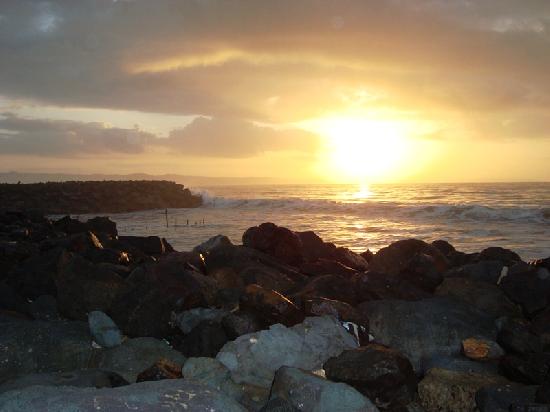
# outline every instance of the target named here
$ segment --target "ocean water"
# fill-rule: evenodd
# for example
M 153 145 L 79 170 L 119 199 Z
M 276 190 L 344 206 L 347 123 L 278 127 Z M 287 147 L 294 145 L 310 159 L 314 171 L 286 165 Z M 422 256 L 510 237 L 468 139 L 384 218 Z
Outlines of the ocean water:
M 418 184 L 396 185 L 290 185 L 209 187 L 193 190 L 203 195 L 204 206 L 196 209 L 169 209 L 167 220 L 163 209 L 111 215 L 122 235 L 157 235 L 166 238 L 178 250 L 187 250 L 217 234 L 227 235 L 234 243 L 241 243 L 242 234 L 247 228 L 265 222 L 273 222 L 297 231 L 313 230 L 325 240 L 361 252 L 367 249 L 375 251 L 399 239 L 418 238 L 428 241 L 445 238 L 459 250 L 467 252 L 479 251 L 488 246 L 500 246 L 514 250 L 527 260 L 550 256 L 550 183 L 493 183 L 489 184 Z

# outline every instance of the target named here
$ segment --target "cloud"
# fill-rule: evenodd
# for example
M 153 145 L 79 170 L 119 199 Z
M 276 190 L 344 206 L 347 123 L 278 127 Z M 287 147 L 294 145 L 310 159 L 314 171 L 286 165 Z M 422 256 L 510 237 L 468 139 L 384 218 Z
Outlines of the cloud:
M 315 155 L 321 144 L 321 140 L 317 135 L 298 129 L 279 129 L 258 125 L 238 119 L 213 119 L 198 117 L 185 127 L 172 130 L 167 139 L 138 129 L 129 129 L 109 127 L 103 123 L 23 118 L 10 113 L 2 113 L 0 117 L 0 153 L 7 155 L 12 154 L 19 154 L 62 157 L 75 155 L 132 154 L 145 154 L 152 150 L 163 150 L 173 154 L 200 157 L 231 158 L 244 158 L 257 156 L 267 152 L 294 152 L 308 156 Z

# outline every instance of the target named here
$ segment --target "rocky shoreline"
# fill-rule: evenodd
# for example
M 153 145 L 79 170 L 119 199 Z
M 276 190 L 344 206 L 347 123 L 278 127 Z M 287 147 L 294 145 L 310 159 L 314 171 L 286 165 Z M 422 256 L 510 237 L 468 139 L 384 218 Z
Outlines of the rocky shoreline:
M 233 245 L 225 236 L 217 236 L 189 251 L 176 252 L 164 238 L 119 236 L 115 223 L 102 216 L 82 222 L 66 217 L 55 222 L 37 213 L 1 212 L 0 225 L 0 411 L 359 411 L 550 411 L 550 257 L 526 264 L 515 252 L 493 246 L 472 254 L 462 253 L 443 240 L 430 243 L 415 239 L 395 242 L 374 254 L 367 250 L 362 255 L 324 241 L 313 232 L 294 232 L 267 222 L 243 233 L 243 245 Z
M 194 195 L 182 185 L 167 181 L 155 181 L 77 181 L 24 184 L 14 184 L 0 183 L 0 210 L 4 208 L 11 210 L 35 210 L 47 215 L 71 214 L 120 213 L 154 209 L 199 207 L 202 203 L 202 196 Z

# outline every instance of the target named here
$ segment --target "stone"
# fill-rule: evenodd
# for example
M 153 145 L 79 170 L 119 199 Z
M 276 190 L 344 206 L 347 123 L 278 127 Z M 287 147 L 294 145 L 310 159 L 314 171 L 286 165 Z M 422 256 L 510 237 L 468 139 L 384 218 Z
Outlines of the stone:
M 198 325 L 187 335 L 180 339 L 176 339 L 172 341 L 172 345 L 179 351 L 187 357 L 215 357 L 219 351 L 229 340 L 224 328 L 220 322 L 205 320 Z
M 346 266 L 341 263 L 331 260 L 321 258 L 313 262 L 306 262 L 300 265 L 299 269 L 301 273 L 311 276 L 336 275 L 344 277 L 350 277 L 357 273 L 357 270 L 351 268 Z
M 122 342 L 122 335 L 119 329 L 112 319 L 104 313 L 100 311 L 93 311 L 88 314 L 88 322 L 90 329 L 90 331 L 96 343 L 103 347 L 111 348 L 120 345 Z
M 495 342 L 487 339 L 479 338 L 471 337 L 473 338 L 468 338 L 462 341 L 462 350 L 465 356 L 470 359 L 480 361 L 489 360 L 497 360 L 501 358 L 505 353 L 503 349 Z
M 502 262 L 506 266 L 511 266 L 516 263 L 523 261 L 518 254 L 510 250 L 500 247 L 490 247 L 485 249 L 480 252 L 478 258 L 480 261 L 485 260 L 496 260 Z
M 469 372 L 481 374 L 495 375 L 499 373 L 499 366 L 497 362 L 490 361 L 484 362 L 471 360 L 464 356 L 455 354 L 453 355 L 440 355 L 426 360 L 423 365 L 425 370 L 436 368 L 459 372 Z
M 168 379 L 178 379 L 182 378 L 182 365 L 163 358 L 161 358 L 153 365 L 147 369 L 142 372 L 138 374 L 136 382 L 153 381 Z
M 360 302 L 375 300 L 382 300 L 395 299 L 415 301 L 433 297 L 432 293 L 428 292 L 417 287 L 408 281 L 396 275 L 390 275 L 383 273 L 370 270 L 366 272 L 357 274 L 353 279 L 353 285 L 357 295 L 357 300 Z
M 517 405 L 513 404 L 510 408 L 510 412 L 550 412 L 550 405 L 548 405 L 532 403 L 533 404 L 523 405 Z
M 55 297 L 50 295 L 41 295 L 36 299 L 29 304 L 29 312 L 34 319 L 39 320 L 60 320 L 60 315 L 57 308 L 57 301 Z
M 229 314 L 226 310 L 211 308 L 206 308 L 198 307 L 200 308 L 195 308 L 176 314 L 172 315 L 172 321 L 184 334 L 188 334 L 203 321 L 208 321 L 221 322 L 223 318 Z
M 491 317 L 459 301 L 442 297 L 435 297 L 414 302 L 395 300 L 386 300 L 366 302 L 358 306 L 359 311 L 369 318 L 370 324 L 370 332 L 376 342 L 400 351 L 410 360 L 417 373 L 426 372 L 423 364 L 428 363 L 431 358 L 443 355 L 460 355 L 462 340 L 473 336 L 477 336 L 492 340 L 496 340 L 496 328 Z
M 537 389 L 536 394 L 535 401 L 539 403 L 548 404 L 550 404 L 550 381 L 548 381 L 544 383 Z
M 516 273 L 512 273 L 502 279 L 501 286 L 508 297 L 514 302 L 518 303 L 522 308 L 524 312 L 528 317 L 532 317 L 550 305 L 550 278 L 546 276 L 547 272 L 546 268 L 533 268 L 529 270 Z
M 230 341 L 234 340 L 243 335 L 253 333 L 262 330 L 262 323 L 255 314 L 242 311 L 237 311 L 229 314 L 222 319 L 222 324 Z
M 304 302 L 304 311 L 306 316 L 324 316 L 328 315 L 333 316 L 344 323 L 351 323 L 357 325 L 358 329 L 357 332 L 359 339 L 359 343 L 361 346 L 369 343 L 369 320 L 370 319 L 347 303 L 323 298 L 312 298 L 314 299 L 309 299 Z
M 183 365 L 185 358 L 181 353 L 171 348 L 166 342 L 150 337 L 143 337 L 125 340 L 121 345 L 111 348 L 105 349 L 97 353 L 93 363 L 96 367 L 118 373 L 131 383 L 135 382 L 138 374 L 150 367 L 161 359 L 166 359 L 177 364 Z
M 486 386 L 498 384 L 504 384 L 508 383 L 506 379 L 498 375 L 491 375 L 450 371 L 442 369 L 434 368 L 429 370 L 418 386 L 418 392 L 421 403 L 427 412 L 445 411 L 462 412 L 470 412 L 474 410 L 476 405 L 475 398 L 477 391 Z
M 493 385 L 482 387 L 475 395 L 475 399 L 476 405 L 480 412 L 509 412 L 512 405 L 515 404 L 523 404 L 535 402 L 535 395 L 537 390 L 537 386 L 529 386 L 512 383 L 507 384 Z
M 97 388 L 125 386 L 129 383 L 119 375 L 113 372 L 97 369 L 84 369 L 61 372 L 35 373 L 21 376 L 0 385 L 0 393 L 21 389 L 32 386 L 56 386 L 93 387 Z
M 260 387 L 269 388 L 276 370 L 285 365 L 300 368 L 306 370 L 317 370 L 331 357 L 339 355 L 343 350 L 358 347 L 355 339 L 335 318 L 326 316 L 308 318 L 302 323 L 289 328 L 279 324 L 272 325 L 269 329 L 255 333 L 241 336 L 234 341 L 227 343 L 217 355 L 217 359 L 225 365 L 231 372 L 233 380 L 238 383 L 248 383 Z
M 61 321 L 51 322 L 34 320 L 35 321 L 12 318 L 0 318 L 0 351 L 1 355 L 0 370 L 0 383 L 20 375 L 41 372 L 47 372 L 70 371 L 89 367 L 94 351 L 91 344 L 92 340 L 87 323 L 76 321 Z
M 283 366 L 276 372 L 271 392 L 271 399 L 277 398 L 288 401 L 293 407 L 301 411 L 308 412 L 373 412 L 378 410 L 369 399 L 350 386 L 343 383 L 336 383 L 328 381 L 313 374 L 291 367 Z
M 12 391 L 0 395 L 0 403 L 3 412 L 9 412 L 24 411 L 28 412 L 61 411 L 96 412 L 100 410 L 118 412 L 126 411 L 149 412 L 157 412 L 170 411 L 179 412 L 198 411 L 229 412 L 246 412 L 246 409 L 230 398 L 220 392 L 196 383 L 190 382 L 180 379 L 145 382 L 115 388 L 106 388 L 98 389 L 67 387 L 32 387 L 20 390 Z
M 221 235 L 217 235 L 204 242 L 194 248 L 192 252 L 203 254 L 201 255 L 206 255 L 216 248 L 224 246 L 231 246 L 233 245 L 227 236 Z
M 541 352 L 535 353 L 524 354 L 523 356 L 508 354 L 503 358 L 500 364 L 500 370 L 503 375 L 514 381 L 529 384 L 542 384 L 546 382 L 550 379 L 550 353 L 546 352 Z
M 540 338 L 530 332 L 530 324 L 522 318 L 506 318 L 503 323 L 499 331 L 497 339 L 498 343 L 505 349 L 510 352 L 522 354 L 533 352 L 540 352 L 542 349 L 542 344 Z
M 380 408 L 391 409 L 405 406 L 415 399 L 417 388 L 417 379 L 410 362 L 400 353 L 394 350 L 380 345 L 372 344 L 366 346 L 342 352 L 339 356 L 329 359 L 323 366 L 327 379 L 336 382 L 343 382 L 353 387 L 372 401 Z
M 259 412 L 299 412 L 300 410 L 294 407 L 292 403 L 288 400 L 276 397 L 271 399 L 261 408 Z
M 374 256 L 369 265 L 370 270 L 384 273 L 392 275 L 398 275 L 409 266 L 413 258 L 420 253 L 431 257 L 434 263 L 434 267 L 438 272 L 442 273 L 448 268 L 449 263 L 444 255 L 435 247 L 427 243 L 417 239 L 408 239 L 395 242 L 388 246 L 379 250 Z
M 167 252 L 167 248 L 165 244 L 162 239 L 157 236 L 119 236 L 119 241 L 123 244 L 127 245 L 129 250 L 135 248 L 145 254 L 154 256 L 163 254 Z
M 4 282 L 0 282 L 0 309 L 6 310 L 13 311 L 23 314 L 30 313 L 30 305 L 24 297 L 19 295 L 14 289 L 14 288 Z
M 116 296 L 124 284 L 124 280 L 116 273 L 93 264 L 80 256 L 76 254 L 64 252 L 60 258 L 58 266 L 58 273 L 54 276 L 57 289 L 57 301 L 59 310 L 62 315 L 72 319 L 85 320 L 89 311 L 98 310 L 108 312 Z
M 334 275 L 326 275 L 311 279 L 296 295 L 296 296 L 303 300 L 315 298 L 324 298 L 344 302 L 353 306 L 359 303 L 353 281 L 349 279 Z
M 302 311 L 289 299 L 276 291 L 265 289 L 258 285 L 253 284 L 247 286 L 241 298 L 240 309 L 254 313 L 262 320 L 264 325 L 268 326 L 276 323 L 280 323 L 286 326 L 292 326 L 302 322 L 305 317 Z
M 95 233 L 107 234 L 112 237 L 118 236 L 118 231 L 116 225 L 116 223 L 112 221 L 109 217 L 103 216 L 98 216 L 87 220 L 86 225 L 88 229 Z
M 298 235 L 285 227 L 280 227 L 272 223 L 263 223 L 260 225 L 247 229 L 243 235 L 242 240 L 243 245 L 260 251 L 268 254 L 280 261 L 291 266 L 299 266 L 303 261 L 303 248 L 302 243 Z
M 495 318 L 506 316 L 520 316 L 521 312 L 520 308 L 509 300 L 503 291 L 495 284 L 491 284 L 484 282 L 471 280 L 467 278 L 453 277 L 445 279 L 435 292 L 436 296 L 451 296 L 469 304 Z
M 469 279 L 478 282 L 484 282 L 496 285 L 501 276 L 504 266 L 502 262 L 497 260 L 485 260 L 467 264 L 452 268 L 443 275 L 450 278 L 456 277 Z
M 443 280 L 443 276 L 442 271 L 438 268 L 436 260 L 433 256 L 423 253 L 418 253 L 411 257 L 405 268 L 399 273 L 399 277 L 420 289 L 430 293 L 433 293 L 437 286 L 441 284 Z
M 437 248 L 443 255 L 448 256 L 453 252 L 457 252 L 453 245 L 448 242 L 449 241 L 441 240 L 436 240 L 431 243 L 431 245 Z
M 69 216 L 65 216 L 58 220 L 53 222 L 53 225 L 56 230 L 63 232 L 67 234 L 72 234 L 84 232 L 88 231 L 88 227 L 86 223 L 82 222 L 77 219 L 74 219 Z

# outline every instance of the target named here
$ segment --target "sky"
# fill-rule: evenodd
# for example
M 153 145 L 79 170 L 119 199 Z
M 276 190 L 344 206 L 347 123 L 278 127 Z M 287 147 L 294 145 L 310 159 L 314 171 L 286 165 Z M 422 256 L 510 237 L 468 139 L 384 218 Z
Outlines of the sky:
M 550 181 L 550 1 L 546 0 L 171 0 L 68 0 L 52 1 L 0 0 L 0 171 L 75 173 L 172 173 L 206 176 L 272 177 L 281 182 L 411 182 Z

